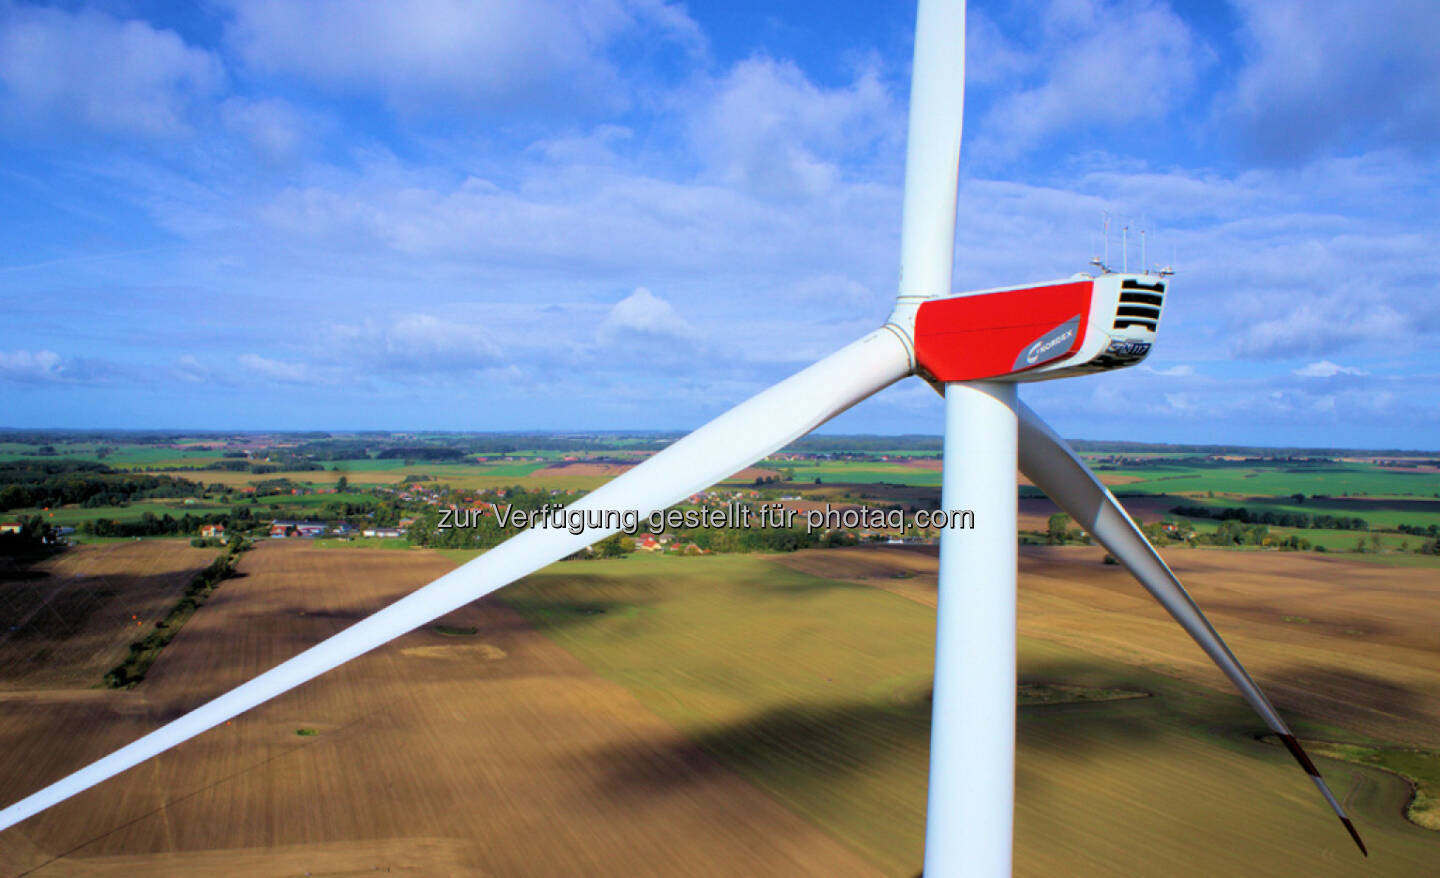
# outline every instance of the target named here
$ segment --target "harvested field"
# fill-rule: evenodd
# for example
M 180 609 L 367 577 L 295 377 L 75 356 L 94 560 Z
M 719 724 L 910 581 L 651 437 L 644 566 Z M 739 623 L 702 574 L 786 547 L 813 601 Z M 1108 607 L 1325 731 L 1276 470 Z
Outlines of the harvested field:
M 568 480 L 578 477 L 602 477 L 608 480 L 626 472 L 643 460 L 637 460 L 631 463 L 599 462 L 591 462 L 583 461 L 563 461 L 554 463 L 533 473 L 534 480 L 538 483 L 542 483 L 548 478 L 558 477 Z M 775 469 L 753 466 L 743 469 L 721 481 L 726 482 L 742 481 L 751 482 L 758 478 L 778 478 L 781 474 Z
M 1158 521 L 1167 515 L 1170 509 L 1188 501 L 1172 496 L 1161 496 L 1157 497 L 1126 497 L 1121 502 L 1129 514 L 1144 523 Z M 1018 510 L 1018 526 L 1020 530 L 1043 531 L 1047 529 L 1049 516 L 1062 511 L 1049 498 L 1020 498 Z M 1078 527 L 1072 520 L 1069 527 Z
M 1164 557 L 1242 661 L 1281 709 L 1383 741 L 1433 748 L 1440 745 L 1440 594 L 1433 569 L 1388 567 L 1307 554 L 1168 547 Z M 1100 564 L 1104 551 L 1095 547 L 1021 547 L 1020 566 L 1020 632 L 1228 691 L 1229 683 L 1122 567 Z M 775 558 L 779 564 L 819 575 L 877 586 L 934 607 L 937 561 L 934 548 L 812 550 Z
M 0 875 L 349 875 L 376 870 L 415 875 L 866 875 L 874 870 L 858 856 L 704 754 L 620 687 L 601 678 L 501 605 L 467 606 L 442 621 L 451 629 L 475 629 L 475 636 L 447 636 L 427 626 L 0 835 Z M 303 649 L 453 566 L 430 552 L 338 551 L 270 542 L 243 556 L 238 579 L 228 580 L 171 644 L 135 691 L 12 693 L 0 716 L 0 800 L 13 801 Z M 616 775 L 637 780 L 618 787 Z
M 344 471 L 314 470 L 288 471 L 260 474 L 230 471 L 200 471 L 180 469 L 156 472 L 160 475 L 169 475 L 206 484 L 218 483 L 233 487 L 242 487 L 263 481 L 279 479 L 288 479 L 298 484 L 333 485 L 342 475 L 353 485 L 397 484 L 409 470 L 394 469 L 388 470 L 366 470 Z
M 578 476 L 603 476 L 612 478 L 632 468 L 634 464 L 599 463 L 580 461 L 561 461 L 545 467 L 537 471 L 536 475 L 543 476 L 547 475 Z
M 623 686 L 719 760 L 898 876 L 913 876 L 920 865 L 928 749 L 928 691 L 934 618 L 923 606 L 876 589 L 801 573 L 757 556 L 653 557 L 556 565 L 516 586 L 503 597 L 588 665 Z M 1020 709 L 1015 873 L 1022 876 L 1335 875 L 1412 877 L 1440 858 L 1440 836 L 1408 823 L 1401 814 L 1409 788 L 1394 775 L 1324 759 L 1321 767 L 1351 807 L 1373 853 L 1363 860 L 1307 779 L 1281 748 L 1254 740 L 1263 727 L 1238 696 L 1154 672 L 1140 663 L 1120 661 L 1028 636 L 1019 641 L 1021 681 L 1094 693 L 1145 692 L 1152 697 L 1029 705 Z M 779 558 L 843 558 L 864 553 L 832 549 Z M 902 569 L 934 560 L 897 553 Z M 613 780 L 623 789 L 645 780 L 623 774 Z M 1091 612 L 1091 625 L 1102 627 L 1113 613 Z
M 194 576 L 217 556 L 217 549 L 194 549 L 182 540 L 148 541 L 79 546 L 32 566 L 19 568 L 0 560 L 0 691 L 92 687 L 100 684 L 105 672 L 123 660 L 131 642 L 154 630 L 154 624 L 169 612 Z

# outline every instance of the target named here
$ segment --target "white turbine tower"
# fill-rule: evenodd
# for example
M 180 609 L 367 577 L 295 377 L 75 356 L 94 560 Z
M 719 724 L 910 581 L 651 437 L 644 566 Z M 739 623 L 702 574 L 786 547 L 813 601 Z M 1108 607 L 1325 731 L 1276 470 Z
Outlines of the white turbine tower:
M 950 294 L 964 86 L 964 0 L 919 0 L 909 122 L 899 296 L 887 324 L 727 412 L 573 505 L 571 509 L 658 511 L 752 464 L 903 377 L 917 374 L 943 392 L 946 406 L 942 508 L 973 508 L 974 527 L 942 530 L 925 873 L 931 876 L 1004 876 L 1010 874 L 1014 781 L 1017 468 L 1128 568 L 1220 668 L 1304 768 L 1364 853 L 1359 834 L 1285 723 L 1121 506 L 1060 437 L 1017 398 L 1020 383 L 1097 372 L 1138 363 L 1153 345 L 1166 285 L 1163 276 L 1101 272 L 1040 285 Z M 535 527 L 263 674 L 1 811 L 0 831 L 235 716 L 613 533 L 615 528 L 589 527 L 580 532 Z

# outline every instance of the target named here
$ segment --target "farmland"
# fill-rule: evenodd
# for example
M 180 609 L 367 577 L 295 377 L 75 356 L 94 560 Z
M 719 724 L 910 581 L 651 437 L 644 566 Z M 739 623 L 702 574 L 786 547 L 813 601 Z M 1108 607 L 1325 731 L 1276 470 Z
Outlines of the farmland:
M 472 638 L 423 629 L 7 832 L 0 847 L 0 875 L 332 874 L 377 869 L 416 875 L 489 874 L 872 874 L 868 863 L 696 749 L 620 687 L 597 676 L 502 606 L 465 607 L 442 622 L 448 629 L 478 632 Z M 63 689 L 8 694 L 0 718 L 0 796 L 8 802 L 274 664 L 449 568 L 447 560 L 430 553 L 332 551 L 272 543 L 243 556 L 240 577 L 227 582 L 166 650 L 144 683 L 130 692 Z
M 817 874 L 914 874 L 923 828 L 934 557 L 924 550 L 882 549 L 807 551 L 785 556 L 644 557 L 558 564 L 478 606 L 468 607 L 8 832 L 2 868 L 32 874 L 241 874 L 359 870 L 508 874 L 694 872 L 715 863 L 717 874 L 791 873 L 803 862 Z M 1261 726 L 1188 641 L 1124 575 L 1084 547 L 1023 550 L 1020 674 L 1030 684 L 1149 697 L 1021 706 L 1016 874 L 1415 874 L 1440 851 L 1440 837 L 1400 816 L 1410 789 L 1392 773 L 1325 759 L 1321 766 L 1350 805 L 1375 854 L 1364 864 L 1283 750 L 1254 739 Z M 1440 723 L 1437 600 L 1421 574 L 1326 558 L 1180 549 L 1170 560 L 1304 738 L 1433 748 Z M 228 580 L 166 650 L 145 682 L 131 692 L 81 689 L 86 675 L 10 693 L 0 723 L 0 795 L 10 800 L 299 650 L 450 567 L 440 553 L 268 544 L 242 557 L 240 578 Z M 172 543 L 153 541 L 73 550 L 92 565 L 112 551 L 181 552 L 163 567 L 179 575 L 210 554 Z
M 1211 492 L 1238 496 L 1259 495 L 1287 496 L 1294 493 L 1383 497 L 1417 496 L 1434 497 L 1437 492 L 1437 475 L 1434 471 L 1388 469 L 1368 463 L 1332 462 L 1317 465 L 1286 462 L 1214 462 L 1196 461 L 1177 463 L 1167 461 L 1126 466 L 1118 470 L 1099 469 L 1102 476 L 1110 472 L 1120 472 L 1136 478 L 1125 486 L 1127 491 L 1177 494 Z
M 636 851 L 673 871 L 750 856 L 745 874 L 764 874 L 803 852 L 819 874 L 914 874 L 922 832 L 934 557 L 921 551 L 871 547 L 766 557 L 642 557 L 557 564 L 480 606 L 468 607 L 21 826 L 6 850 L 17 870 L 70 854 L 32 874 L 122 874 L 139 867 L 162 874 L 361 869 L 549 874 L 569 870 L 634 872 Z M 1334 874 L 1411 875 L 1440 850 L 1440 838 L 1400 818 L 1409 788 L 1393 774 L 1326 759 L 1321 766 L 1354 811 L 1376 856 L 1364 865 L 1283 750 L 1253 739 L 1260 726 L 1174 625 L 1092 547 L 1026 548 L 1021 572 L 1021 678 L 1031 683 L 1148 693 L 1148 698 L 1021 707 L 1016 874 L 1131 875 L 1173 875 L 1178 861 L 1200 874 L 1289 874 L 1290 867 Z M 1178 550 L 1171 562 L 1305 738 L 1432 747 L 1440 718 L 1436 598 L 1420 576 L 1337 559 Z M 7 759 L 1 794 L 10 799 L 287 656 L 448 568 L 449 560 L 429 551 L 340 550 L 272 543 L 243 557 L 241 570 L 178 635 L 140 688 L 122 692 L 56 686 L 9 694 L 0 733 Z M 540 856 L 524 839 L 559 820 L 570 830 Z M 154 541 L 81 550 L 84 555 L 142 547 L 193 550 Z M 707 832 L 717 819 L 731 828 L 721 839 Z
M 778 554 L 644 555 L 556 564 L 0 836 L 0 874 L 345 874 L 381 869 L 428 874 L 914 874 L 921 858 L 936 565 L 933 546 L 865 546 Z M 1440 856 L 1440 835 L 1404 818 L 1411 778 L 1422 786 L 1416 820 L 1440 797 L 1440 595 L 1424 529 L 1440 523 L 1440 476 L 1432 464 L 1339 458 L 1314 461 L 1086 450 L 1138 520 L 1182 536 L 1161 551 L 1305 740 L 1360 826 L 1375 855 L 1362 863 L 1308 782 L 1199 651 L 1127 575 L 1075 532 L 1021 548 L 1020 713 L 1016 862 L 1019 875 L 1331 874 L 1414 875 Z M 358 531 L 330 539 L 267 541 L 192 616 L 133 691 L 97 689 L 103 676 L 218 552 L 181 539 L 95 540 L 9 571 L 0 592 L 0 684 L 0 799 L 13 800 L 313 643 L 477 553 L 410 548 L 428 538 L 362 538 Z M 664 443 L 643 440 L 587 451 L 543 447 L 430 461 L 426 449 L 480 439 L 413 439 L 417 458 L 322 456 L 348 447 L 326 439 L 304 458 L 305 438 L 244 439 L 249 471 L 188 468 L 228 461 L 214 440 L 171 438 L 164 447 L 94 443 L 63 448 L 114 468 L 172 466 L 183 493 L 8 511 L 62 525 L 217 515 L 238 531 L 264 534 L 271 518 L 427 523 L 444 503 L 563 502 L 610 479 Z M 936 503 L 940 461 L 920 441 L 913 447 L 788 451 L 726 480 L 716 498 L 928 508 Z M 1243 515 L 1362 520 L 1350 529 L 1245 524 L 1254 540 L 1209 546 Z M 1054 536 L 1056 507 L 1022 489 L 1019 525 L 1028 543 Z M 32 443 L 0 446 L 15 461 L 49 460 Z M 1274 551 L 1293 537 L 1312 551 Z
M 35 564 L 19 566 L 0 560 L 0 690 L 40 690 L 57 687 L 84 688 L 99 685 L 104 674 L 127 654 L 128 645 L 169 611 L 193 576 L 213 559 L 217 553 L 161 541 L 126 542 L 110 546 L 83 546 Z
M 928 724 L 927 688 L 934 616 L 920 610 L 934 601 L 934 557 L 906 550 L 848 549 L 796 553 L 771 560 L 730 558 L 652 559 L 554 568 L 505 593 L 504 600 L 588 664 L 619 683 L 723 762 L 898 875 L 918 861 L 923 820 Z M 1090 704 L 1036 705 L 1020 710 L 1017 874 L 1078 874 L 1068 863 L 1084 862 L 1083 874 L 1290 874 L 1290 869 L 1403 875 L 1440 851 L 1440 841 L 1398 817 L 1409 790 L 1399 778 L 1331 762 L 1324 767 L 1363 815 L 1367 834 L 1382 835 L 1393 872 L 1379 872 L 1347 851 L 1348 840 L 1283 751 L 1253 741 L 1260 725 L 1183 634 L 1093 549 L 1027 549 L 1022 574 L 1021 679 L 1143 690 L 1152 698 Z M 1341 592 L 1288 577 L 1280 567 L 1249 579 L 1263 599 L 1227 588 L 1234 553 L 1181 552 L 1182 573 L 1258 675 L 1286 712 L 1310 720 L 1299 724 L 1302 735 L 1435 743 L 1440 675 L 1434 624 L 1440 603 L 1419 578 L 1337 561 L 1368 587 L 1304 627 L 1283 622 L 1287 606 L 1313 608 Z M 1334 647 L 1327 634 L 1352 612 L 1358 624 L 1387 631 Z M 1375 593 L 1403 587 L 1408 597 L 1367 612 Z M 877 598 L 898 584 L 908 590 L 910 607 Z M 1146 828 L 1116 837 L 1119 826 Z M 1199 790 L 1177 801 L 1174 789 Z

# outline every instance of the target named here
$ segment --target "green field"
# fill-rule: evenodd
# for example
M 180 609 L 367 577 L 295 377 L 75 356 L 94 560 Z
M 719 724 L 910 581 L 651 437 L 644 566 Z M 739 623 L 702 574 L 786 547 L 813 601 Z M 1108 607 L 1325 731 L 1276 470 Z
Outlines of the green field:
M 1269 465 L 1217 464 L 1194 465 L 1164 464 L 1119 467 L 1100 471 L 1136 477 L 1142 480 L 1124 485 L 1122 490 L 1151 493 L 1214 493 L 1242 496 L 1258 495 L 1283 497 L 1297 493 L 1331 495 L 1440 497 L 1440 477 L 1433 473 L 1388 471 L 1369 464 L 1346 463 L 1306 466 L 1277 462 Z
M 1196 505 L 1220 508 L 1241 506 L 1252 513 L 1271 512 L 1287 512 L 1364 518 L 1374 529 L 1394 529 L 1399 523 L 1427 527 L 1432 524 L 1440 524 L 1440 499 L 1401 499 L 1375 500 L 1360 498 L 1307 499 L 1302 505 L 1286 497 L 1250 497 L 1242 500 L 1227 498 L 1198 498 L 1177 501 L 1177 505 Z M 1440 487 L 1440 477 L 1432 476 L 1436 485 Z
M 221 451 L 187 450 L 140 444 L 120 444 L 84 443 L 55 445 L 55 455 L 38 456 L 33 453 L 37 446 L 17 443 L 0 443 L 0 461 L 17 460 L 53 460 L 64 459 L 97 461 L 118 469 L 163 466 L 198 466 L 220 459 Z M 97 452 L 103 446 L 112 450 L 102 458 Z
M 468 463 L 415 461 L 407 462 L 401 459 L 379 459 L 367 458 L 320 461 L 326 470 L 342 474 L 349 472 L 392 472 L 425 474 L 440 479 L 453 478 L 479 474 L 488 475 L 525 476 L 550 464 L 545 462 L 525 461 L 504 461 L 492 463 Z
M 89 508 L 75 507 L 52 508 L 49 512 L 38 509 L 19 509 L 6 512 L 5 516 L 42 516 L 53 526 L 77 526 L 82 522 L 105 518 L 115 521 L 137 521 L 148 512 L 160 517 L 168 514 L 177 519 L 187 513 L 196 516 L 219 512 L 228 512 L 230 507 L 214 503 L 202 502 L 186 505 L 180 500 L 134 502 L 125 506 L 106 506 Z
M 1201 494 L 1212 492 L 1218 495 L 1284 497 L 1297 493 L 1331 495 L 1440 498 L 1440 475 L 1422 472 L 1392 471 L 1364 463 L 1328 463 L 1309 466 L 1283 461 L 1260 463 L 1226 463 L 1205 461 L 1197 455 L 1193 463 L 1168 462 L 1105 467 L 1101 472 L 1140 479 L 1123 485 L 1121 490 L 1148 493 Z M 820 460 L 816 461 L 767 461 L 763 466 L 793 471 L 795 483 L 812 483 L 816 477 L 827 483 L 871 484 L 884 482 L 921 486 L 939 486 L 941 472 L 884 461 Z
M 829 581 L 778 567 L 760 556 L 646 557 L 556 564 L 499 596 L 595 671 L 622 685 L 704 750 L 896 875 L 913 875 L 920 864 L 928 750 L 928 688 L 934 614 L 920 605 L 869 587 Z M 1253 738 L 1260 725 L 1239 698 L 1046 642 L 1024 639 L 1020 648 L 1021 680 L 1107 689 L 1143 690 L 1154 697 L 1092 703 L 1033 705 L 1020 710 L 1016 846 L 1018 875 L 1170 875 L 1181 862 L 1189 874 L 1417 875 L 1440 859 L 1440 838 L 1405 821 L 1399 812 L 1409 790 L 1397 776 L 1322 759 L 1338 794 L 1348 799 L 1375 855 L 1365 863 L 1288 755 Z M 1298 722 L 1302 736 L 1344 740 L 1344 731 Z
M 876 461 L 784 461 L 762 464 L 767 468 L 794 471 L 794 482 L 800 485 L 811 483 L 818 477 L 824 483 L 866 484 L 885 483 L 919 486 L 931 486 L 938 487 L 941 483 L 941 472 L 902 464 Z
M 1354 552 L 1359 540 L 1368 554 L 1372 548 L 1372 535 L 1379 537 L 1382 550 L 1395 552 L 1416 550 L 1426 538 L 1396 533 L 1359 530 L 1317 529 L 1313 528 L 1305 529 L 1267 525 L 1268 534 L 1278 541 L 1294 535 L 1309 541 L 1312 546 L 1323 546 L 1327 552 Z M 1211 519 L 1187 519 L 1200 534 L 1211 534 L 1217 530 L 1221 522 Z M 1262 547 L 1247 546 L 1236 550 L 1250 550 Z

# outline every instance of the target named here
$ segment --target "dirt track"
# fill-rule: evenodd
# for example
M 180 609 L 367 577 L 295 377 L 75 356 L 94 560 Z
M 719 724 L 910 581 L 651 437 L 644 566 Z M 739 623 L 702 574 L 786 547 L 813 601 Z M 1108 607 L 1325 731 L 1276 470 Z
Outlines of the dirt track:
M 376 869 L 416 875 L 872 875 L 865 862 L 740 778 L 719 768 L 620 688 L 597 677 L 503 607 L 458 610 L 445 624 L 479 629 L 475 636 L 447 636 L 428 629 L 413 633 L 0 835 L 0 875 L 214 875 L 367 874 Z M 452 566 L 430 553 L 267 544 L 243 558 L 241 578 L 228 581 L 182 631 L 137 690 L 12 693 L 0 713 L 0 800 L 13 801 L 312 644 Z

